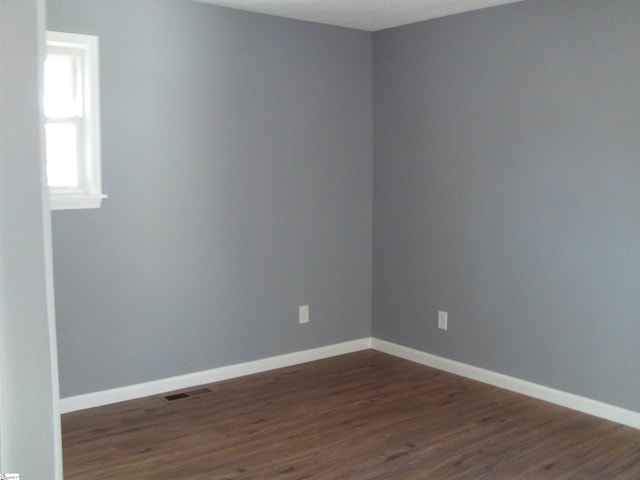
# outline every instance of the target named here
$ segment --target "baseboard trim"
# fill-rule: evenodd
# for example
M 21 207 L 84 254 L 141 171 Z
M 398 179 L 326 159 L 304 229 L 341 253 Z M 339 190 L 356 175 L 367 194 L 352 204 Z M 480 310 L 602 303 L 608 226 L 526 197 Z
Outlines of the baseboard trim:
M 218 368 L 129 386 L 100 391 L 61 399 L 60 404 L 61 413 L 67 413 L 144 397 L 215 382 L 308 362 L 363 350 L 371 348 L 371 337 L 321 347 Z
M 360 339 L 223 367 L 124 387 L 64 398 L 60 402 L 61 413 L 67 413 L 173 391 L 299 364 L 372 348 L 381 352 L 522 394 L 601 418 L 635 428 L 640 430 L 640 413 L 527 381 L 421 351 L 376 338 L 369 337 Z
M 552 403 L 591 415 L 635 428 L 640 430 L 640 413 L 577 395 L 558 390 L 513 377 L 452 360 L 372 337 L 371 344 L 373 349 L 398 357 L 465 377 Z

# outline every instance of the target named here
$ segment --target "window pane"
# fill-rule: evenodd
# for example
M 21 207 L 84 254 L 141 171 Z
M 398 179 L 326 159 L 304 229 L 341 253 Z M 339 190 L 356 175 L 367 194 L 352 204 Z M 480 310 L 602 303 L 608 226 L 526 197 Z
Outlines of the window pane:
M 48 123 L 45 125 L 46 139 L 46 151 L 48 184 L 52 187 L 79 187 L 78 154 L 77 129 L 75 125 L 66 123 Z
M 44 97 L 45 113 L 46 117 L 74 117 L 80 112 L 78 94 L 78 57 L 67 55 L 48 54 L 45 63 L 44 80 L 45 78 L 45 93 Z

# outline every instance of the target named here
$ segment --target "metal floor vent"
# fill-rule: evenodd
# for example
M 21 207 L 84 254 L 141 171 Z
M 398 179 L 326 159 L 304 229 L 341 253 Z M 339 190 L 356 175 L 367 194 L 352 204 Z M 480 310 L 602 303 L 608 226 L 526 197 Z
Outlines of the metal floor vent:
M 166 395 L 162 397 L 165 401 L 172 402 L 178 400 L 189 398 L 196 397 L 212 393 L 212 391 L 208 388 L 199 388 L 199 389 L 183 392 Z

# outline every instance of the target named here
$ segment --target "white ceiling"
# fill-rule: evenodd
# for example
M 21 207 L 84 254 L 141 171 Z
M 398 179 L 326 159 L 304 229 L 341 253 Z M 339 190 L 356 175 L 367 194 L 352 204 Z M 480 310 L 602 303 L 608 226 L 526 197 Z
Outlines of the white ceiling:
M 243 10 L 266 14 L 370 31 L 378 30 L 468 11 L 504 4 L 517 2 L 523 0 L 196 0 L 206 3 Z

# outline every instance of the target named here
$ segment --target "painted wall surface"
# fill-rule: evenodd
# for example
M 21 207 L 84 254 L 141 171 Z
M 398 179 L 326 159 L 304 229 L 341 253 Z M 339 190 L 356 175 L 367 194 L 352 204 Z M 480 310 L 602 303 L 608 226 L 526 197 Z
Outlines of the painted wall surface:
M 53 212 L 54 258 L 61 385 L 63 397 L 174 376 L 370 336 L 371 323 L 372 135 L 372 53 L 369 33 L 241 12 L 183 0 L 49 0 L 48 29 L 100 36 L 103 186 L 109 197 L 99 210 Z M 310 305 L 311 323 L 298 326 L 298 305 Z
M 640 3 L 635 0 L 532 0 L 374 33 L 374 233 L 373 332 L 376 337 L 637 411 L 640 407 L 640 382 L 636 381 L 640 362 L 640 71 Z M 437 310 L 449 311 L 449 331 L 437 330 Z
M 24 480 L 62 480 L 62 464 L 56 359 L 51 290 L 51 241 L 49 213 L 45 209 L 43 196 L 44 174 L 41 150 L 41 136 L 42 126 L 39 105 L 41 48 L 44 44 L 44 2 L 37 0 L 0 0 L 0 147 L 0 472 L 20 473 Z

